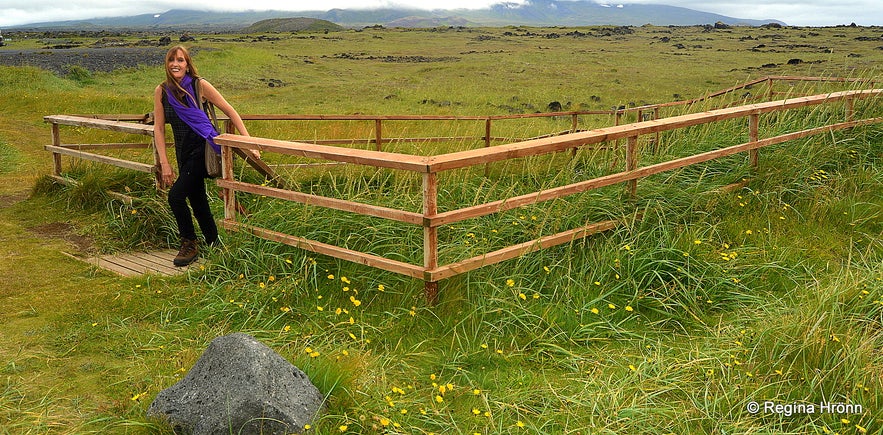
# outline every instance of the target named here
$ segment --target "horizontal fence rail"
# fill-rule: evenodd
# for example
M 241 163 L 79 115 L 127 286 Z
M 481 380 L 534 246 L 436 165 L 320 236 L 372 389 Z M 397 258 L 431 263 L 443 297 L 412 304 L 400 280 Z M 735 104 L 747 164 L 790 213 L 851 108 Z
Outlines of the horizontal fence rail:
M 855 101 L 879 98 L 883 88 L 833 92 L 736 106 L 660 118 L 659 109 L 677 104 L 692 104 L 702 99 L 629 109 L 638 114 L 636 122 L 620 124 L 621 117 L 628 110 L 465 117 L 436 116 L 304 115 L 243 115 L 246 121 L 354 121 L 374 123 L 374 137 L 363 139 L 283 140 L 232 134 L 230 127 L 215 140 L 222 148 L 223 176 L 216 180 L 224 199 L 224 217 L 219 224 L 228 230 L 248 232 L 258 237 L 318 253 L 423 280 L 428 303 L 438 300 L 438 281 L 539 250 L 571 242 L 616 227 L 616 221 L 594 222 L 447 264 L 439 264 L 439 227 L 555 200 L 613 185 L 624 184 L 629 195 L 636 196 L 638 179 L 732 155 L 747 152 L 752 166 L 758 165 L 758 149 L 808 136 L 883 122 L 881 117 L 855 118 Z M 614 144 L 605 149 L 617 149 L 625 142 L 625 170 L 594 178 L 460 208 L 440 210 L 439 193 L 446 188 L 438 176 L 448 171 L 486 167 L 492 163 L 545 155 L 604 144 Z M 259 196 L 347 213 L 378 218 L 422 229 L 423 264 L 414 264 L 260 227 L 241 218 L 236 196 L 245 194 Z M 44 148 L 54 156 L 54 178 L 62 180 L 61 156 L 67 156 L 155 174 L 158 188 L 164 188 L 160 182 L 150 114 L 144 115 L 56 115 L 44 117 L 52 126 L 52 144 Z M 406 210 L 297 191 L 286 185 L 264 161 L 250 157 L 249 149 L 276 155 L 310 159 L 326 163 L 356 165 L 369 169 L 403 171 L 421 178 L 422 189 L 419 210 Z M 382 137 L 382 123 L 395 121 L 437 121 L 484 122 L 484 134 L 473 139 L 484 141 L 484 147 L 434 155 L 416 155 L 383 150 L 383 144 L 395 141 L 430 139 Z M 640 166 L 640 137 L 651 136 L 657 144 L 660 133 L 736 119 L 747 119 L 749 141 L 743 143 L 662 162 Z M 764 138 L 759 137 L 760 117 L 797 109 L 834 104 L 843 114 L 843 121 Z M 572 116 L 571 128 L 565 132 L 493 145 L 499 139 L 491 137 L 491 123 L 495 121 L 550 116 Z M 152 143 L 62 144 L 59 126 L 84 127 L 150 137 Z M 266 177 L 280 182 L 273 185 L 251 183 L 238 178 L 233 166 L 234 154 L 241 156 Z M 106 156 L 92 151 L 153 148 L 153 164 Z M 615 116 L 616 125 L 580 131 L 578 118 L 585 115 Z M 775 80 L 801 80 L 797 77 L 769 77 L 709 95 L 718 96 L 766 83 L 770 96 Z M 336 146 L 330 143 L 367 143 L 375 143 L 375 149 L 360 149 Z M 653 111 L 649 119 L 641 114 Z

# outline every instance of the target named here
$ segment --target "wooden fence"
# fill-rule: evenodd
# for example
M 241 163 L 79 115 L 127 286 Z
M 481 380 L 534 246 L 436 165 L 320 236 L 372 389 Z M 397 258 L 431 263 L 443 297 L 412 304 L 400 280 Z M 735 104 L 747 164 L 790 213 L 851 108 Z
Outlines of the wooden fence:
M 265 239 L 423 280 L 427 299 L 431 305 L 438 299 L 438 281 L 542 249 L 570 242 L 615 227 L 615 221 L 605 221 L 577 227 L 448 264 L 439 264 L 439 228 L 477 217 L 487 216 L 622 183 L 631 195 L 636 195 L 637 181 L 648 176 L 740 153 L 749 153 L 751 165 L 757 165 L 759 148 L 813 135 L 883 122 L 883 117 L 855 118 L 855 101 L 879 97 L 883 89 L 844 91 L 744 105 L 563 134 L 437 155 L 421 156 L 378 150 L 344 148 L 326 144 L 242 136 L 228 133 L 218 136 L 215 141 L 222 146 L 223 175 L 217 181 L 224 199 L 224 217 L 219 224 L 230 231 L 244 231 Z M 439 213 L 438 194 L 445 187 L 440 185 L 439 174 L 448 171 L 532 156 L 538 156 L 605 143 L 617 143 L 625 141 L 626 158 L 624 171 L 526 194 Z M 290 190 L 283 185 L 273 187 L 237 180 L 233 168 L 233 154 L 246 155 L 248 150 L 384 169 L 407 171 L 422 178 L 422 210 L 403 210 Z M 413 264 L 279 232 L 239 221 L 236 194 L 253 194 L 423 227 L 423 264 Z M 640 166 L 638 137 L 689 127 L 741 118 L 747 119 L 749 142 L 645 166 Z M 85 150 L 130 147 L 149 147 L 150 144 L 125 144 L 63 145 L 60 138 L 58 125 L 84 126 L 152 137 L 152 126 L 128 122 L 72 116 L 57 115 L 44 117 L 52 126 L 53 145 L 45 147 L 55 158 L 55 176 L 61 177 L 61 154 L 156 174 L 156 165 L 133 162 L 92 153 Z M 761 115 L 815 106 L 842 104 L 843 121 L 766 138 L 758 137 Z M 391 119 L 400 120 L 412 117 L 364 117 L 377 124 L 375 143 L 379 149 L 384 142 L 379 123 Z M 487 117 L 429 117 L 434 119 L 481 120 L 490 123 Z M 287 120 L 291 117 L 258 116 L 245 118 Z M 317 120 L 339 119 L 343 117 L 315 116 Z M 488 142 L 491 138 L 489 126 L 483 138 Z
M 359 263 L 424 280 L 427 298 L 431 304 L 436 300 L 440 280 L 541 249 L 566 243 L 614 227 L 614 221 L 599 222 L 511 246 L 451 264 L 438 264 L 438 229 L 442 226 L 584 192 L 619 183 L 626 183 L 631 194 L 636 195 L 637 180 L 655 174 L 743 152 L 750 153 L 752 165 L 756 165 L 760 148 L 812 135 L 881 122 L 883 118 L 853 119 L 855 100 L 880 96 L 883 89 L 847 91 L 754 104 L 592 130 L 428 157 L 378 151 L 342 148 L 325 145 L 224 134 L 215 139 L 221 145 L 225 170 L 218 183 L 225 191 L 225 216 L 221 225 L 229 230 L 249 232 L 257 236 L 321 254 Z M 247 183 L 235 179 L 232 167 L 232 149 L 258 150 L 263 152 L 412 172 L 421 175 L 423 182 L 423 205 L 421 211 L 400 210 Z M 439 173 L 513 159 L 547 154 L 622 139 L 626 140 L 626 171 L 571 184 L 469 207 L 442 212 L 438 212 Z M 239 222 L 235 208 L 237 191 L 397 221 L 406 224 L 423 226 L 423 265 L 409 264 Z M 637 142 L 640 136 L 738 118 L 748 118 L 749 142 L 642 167 L 639 163 Z M 839 102 L 845 103 L 844 121 L 814 128 L 761 139 L 758 134 L 759 117 L 764 114 Z

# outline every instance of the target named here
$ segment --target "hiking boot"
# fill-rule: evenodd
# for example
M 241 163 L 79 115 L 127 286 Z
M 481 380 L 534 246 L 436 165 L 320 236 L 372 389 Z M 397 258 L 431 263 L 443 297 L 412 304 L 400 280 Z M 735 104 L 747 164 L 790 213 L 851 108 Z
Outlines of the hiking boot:
M 194 240 L 182 239 L 181 247 L 177 255 L 173 260 L 173 264 L 178 267 L 187 266 L 197 259 L 198 255 L 198 251 L 197 242 Z

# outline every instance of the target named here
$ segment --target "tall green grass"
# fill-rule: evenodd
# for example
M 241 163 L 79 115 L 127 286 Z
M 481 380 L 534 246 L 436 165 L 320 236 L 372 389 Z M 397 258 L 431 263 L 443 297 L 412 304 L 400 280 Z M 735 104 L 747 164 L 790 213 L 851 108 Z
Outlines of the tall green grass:
M 633 201 L 620 186 L 442 228 L 440 249 L 447 262 L 599 219 L 617 219 L 622 225 L 616 230 L 443 280 L 438 306 L 426 307 L 421 281 L 317 255 L 239 233 L 224 233 L 222 247 L 205 251 L 206 261 L 180 277 L 121 279 L 46 253 L 35 243 L 3 225 L 8 268 L 29 279 L 28 292 L 4 295 L 2 366 L 0 370 L 0 433 L 171 433 L 170 429 L 143 416 L 153 396 L 182 378 L 212 338 L 234 331 L 249 332 L 305 371 L 327 399 L 327 406 L 307 433 L 881 433 L 883 295 L 881 128 L 869 127 L 794 141 L 762 150 L 759 167 L 751 168 L 744 154 L 643 179 Z M 503 37 L 502 30 L 426 34 L 401 30 L 352 32 L 337 40 L 290 40 L 246 50 L 223 41 L 200 53 L 201 69 L 244 112 L 482 113 L 525 102 L 537 107 L 568 94 L 575 105 L 598 93 L 601 106 L 670 99 L 671 93 L 700 94 L 695 84 L 715 89 L 740 81 L 710 66 L 738 62 L 739 69 L 794 54 L 737 50 L 771 30 L 747 29 L 716 35 L 720 50 L 694 49 L 681 57 L 691 67 L 656 69 L 674 56 L 674 48 L 648 54 L 661 34 L 677 40 L 711 36 L 687 29 L 638 28 L 639 38 L 600 46 L 589 40 Z M 63 216 L 84 225 L 106 251 L 171 245 L 175 226 L 149 176 L 133 176 L 77 164 L 65 170 L 82 185 L 64 188 L 40 184 L 30 200 L 0 213 L 11 219 Z M 441 208 L 454 209 L 623 170 L 622 149 L 559 154 L 504 163 L 442 175 Z M 30 131 L 46 129 L 39 116 L 59 112 L 140 112 L 158 76 L 147 70 L 93 76 L 89 85 L 22 68 L 12 111 Z M 243 194 L 250 222 L 419 263 L 420 232 L 377 219 L 363 219 Z M 338 166 L 287 172 L 286 176 L 304 190 L 372 203 L 420 210 L 420 180 L 408 174 Z M 656 146 L 643 142 L 642 165 L 747 141 L 747 123 L 730 122 L 664 134 Z M 454 64 L 391 65 L 323 56 L 354 51 L 372 54 L 426 52 L 476 58 Z M 843 117 L 839 111 L 809 110 L 763 120 L 763 137 Z M 836 402 L 862 405 L 860 414 L 749 412 L 748 404 L 768 402 L 779 405 Z M 0 123 L 0 131 L 29 167 L 37 167 L 38 144 Z M 703 64 L 710 74 L 679 81 L 686 90 L 650 86 L 652 80 L 623 80 L 641 71 L 671 84 Z M 573 59 L 575 52 L 587 68 L 569 68 L 579 80 L 564 82 L 555 59 Z M 560 125 L 541 123 L 503 127 L 513 137 Z M 69 140 L 85 142 L 119 139 L 74 129 Z M 287 86 L 266 90 L 258 78 L 285 74 Z M 104 196 L 109 189 L 136 197 L 130 206 Z M 28 250 L 50 258 L 29 259 L 27 270 L 14 269 Z M 464 54 L 479 44 L 478 35 L 491 36 L 481 55 Z M 797 41 L 859 31 L 843 27 Z M 401 124 L 402 131 L 422 133 L 429 126 Z M 458 136 L 466 127 L 451 125 L 441 133 Z M 286 135 L 268 123 L 254 131 Z M 880 109 L 870 102 L 857 107 L 869 115 Z M 49 90 L 66 97 L 50 103 L 44 97 Z M 242 169 L 244 179 L 261 182 L 253 173 Z M 334 135 L 350 128 L 328 126 Z M 7 282 L 17 293 L 22 283 Z
M 851 225 L 840 226 L 837 219 L 808 218 L 841 209 L 839 203 L 869 204 L 879 192 L 878 182 L 868 190 L 829 180 L 821 198 L 812 167 L 838 162 L 842 179 L 862 180 L 866 171 L 880 169 L 879 141 L 851 142 L 850 149 L 836 153 L 838 138 L 826 138 L 789 143 L 763 153 L 762 163 L 744 188 L 731 192 L 715 191 L 723 182 L 708 171 L 725 172 L 724 167 L 682 171 L 640 184 L 642 220 L 624 215 L 626 226 L 611 233 L 533 254 L 444 281 L 440 306 L 424 307 L 420 282 L 356 265 L 337 262 L 239 234 L 228 235 L 225 250 L 213 252 L 205 269 L 190 274 L 191 300 L 166 300 L 161 325 L 185 331 L 204 324 L 215 334 L 233 330 L 249 332 L 274 347 L 306 371 L 328 397 L 328 408 L 314 427 L 320 433 L 358 432 L 477 432 L 496 433 L 597 431 L 601 432 L 684 433 L 741 431 L 798 433 L 878 430 L 880 361 L 873 349 L 880 344 L 883 321 L 878 204 Z M 258 213 L 294 229 L 347 238 L 365 231 L 365 222 L 299 215 L 256 201 Z M 745 406 L 752 401 L 788 404 L 859 403 L 865 411 L 856 415 L 750 413 Z M 334 193 L 357 195 L 359 188 L 369 189 L 360 171 L 343 171 L 332 185 Z M 463 235 L 452 229 L 449 250 L 460 251 Z M 807 242 L 822 236 L 824 245 L 809 246 Z M 475 197 L 461 195 L 460 203 L 471 204 Z M 848 256 L 825 254 L 843 250 Z

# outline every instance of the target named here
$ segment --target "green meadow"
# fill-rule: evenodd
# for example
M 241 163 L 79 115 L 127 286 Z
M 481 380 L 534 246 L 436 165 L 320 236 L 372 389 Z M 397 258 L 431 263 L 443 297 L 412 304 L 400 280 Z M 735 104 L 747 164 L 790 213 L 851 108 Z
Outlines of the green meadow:
M 179 276 L 126 278 L 89 266 L 82 258 L 97 254 L 176 247 L 175 224 L 150 176 L 64 159 L 65 173 L 80 186 L 60 186 L 51 181 L 50 129 L 43 116 L 57 114 L 142 114 L 152 110 L 152 91 L 165 77 L 160 63 L 102 72 L 75 66 L 62 75 L 28 66 L 0 66 L 0 348 L 0 434 L 173 433 L 144 414 L 156 394 L 181 379 L 213 338 L 233 332 L 248 332 L 306 372 L 327 401 L 306 434 L 883 434 L 883 128 L 880 124 L 800 139 L 761 150 L 758 168 L 741 154 L 640 180 L 636 199 L 619 186 L 442 228 L 439 250 L 444 261 L 451 262 L 595 220 L 619 221 L 617 229 L 441 281 L 438 305 L 426 305 L 421 281 L 236 233 L 223 232 L 224 247 L 205 252 L 200 265 Z M 555 101 L 565 110 L 605 110 L 696 98 L 766 76 L 849 77 L 857 82 L 784 82 L 773 99 L 851 89 L 882 88 L 883 28 L 723 28 L 647 27 L 366 29 L 326 33 L 210 34 L 189 43 L 201 75 L 214 84 L 242 114 L 495 115 L 546 112 Z M 441 195 L 449 207 L 468 206 L 598 176 L 622 168 L 623 155 L 600 149 L 491 164 L 487 171 L 454 171 Z M 245 197 L 250 222 L 419 264 L 422 231 L 257 197 Z M 343 165 L 290 170 L 284 175 L 303 190 L 382 205 L 419 207 L 420 180 Z M 747 141 L 747 122 L 731 121 L 666 133 L 657 147 L 642 147 L 642 165 Z M 252 135 L 282 139 L 371 138 L 373 123 L 256 122 L 247 124 Z M 762 119 L 762 137 L 843 120 L 842 106 L 801 110 Z M 391 122 L 389 135 L 481 136 L 483 125 L 448 122 Z M 529 119 L 501 122 L 494 135 L 518 138 L 567 130 L 571 119 Z M 765 87 L 759 86 L 665 112 L 669 115 L 766 100 Z M 70 144 L 136 140 L 118 134 L 64 126 L 61 137 Z M 430 154 L 482 145 L 465 140 L 433 144 L 390 144 L 397 151 Z M 880 97 L 856 104 L 861 117 L 882 116 Z M 613 125 L 612 116 L 584 116 L 582 129 Z M 36 35 L 3 50 L 40 49 L 45 43 Z M 96 38 L 73 34 L 65 39 L 89 45 Z M 128 205 L 105 192 L 122 192 L 135 199 Z M 223 215 L 221 201 L 212 196 L 217 218 Z M 240 176 L 260 183 L 256 175 L 243 168 Z

